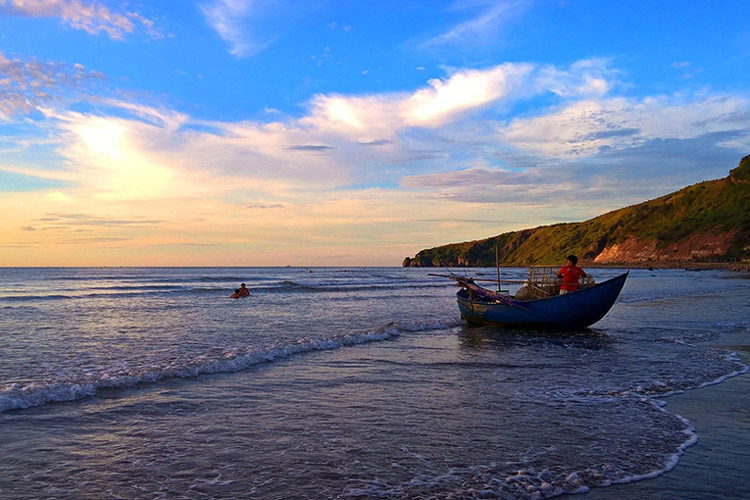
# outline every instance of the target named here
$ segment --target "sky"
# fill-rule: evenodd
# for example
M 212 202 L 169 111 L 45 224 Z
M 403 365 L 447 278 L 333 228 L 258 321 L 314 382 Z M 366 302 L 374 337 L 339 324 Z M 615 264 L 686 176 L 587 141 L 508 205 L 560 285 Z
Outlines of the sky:
M 656 197 L 700 181 L 725 177 L 750 150 L 750 5 L 746 0 L 682 1 L 519 0 L 413 1 L 159 0 L 121 2 L 100 0 L 0 0 L 0 266 L 395 266 L 422 249 L 542 225 L 583 220 Z

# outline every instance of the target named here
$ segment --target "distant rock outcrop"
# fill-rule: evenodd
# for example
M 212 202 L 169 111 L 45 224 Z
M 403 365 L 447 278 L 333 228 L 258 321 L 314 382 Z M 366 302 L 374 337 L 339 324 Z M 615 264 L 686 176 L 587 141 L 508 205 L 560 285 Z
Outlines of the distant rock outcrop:
M 750 154 L 742 159 L 726 178 L 696 184 L 656 199 L 608 213 L 584 222 L 546 226 L 507 233 L 481 240 L 445 245 L 420 251 L 412 258 L 406 257 L 403 267 L 430 267 L 493 266 L 495 262 L 495 247 L 499 249 L 501 266 L 523 266 L 561 263 L 567 254 L 576 253 L 585 263 L 603 265 L 643 265 L 679 266 L 701 262 L 736 261 L 750 258 Z

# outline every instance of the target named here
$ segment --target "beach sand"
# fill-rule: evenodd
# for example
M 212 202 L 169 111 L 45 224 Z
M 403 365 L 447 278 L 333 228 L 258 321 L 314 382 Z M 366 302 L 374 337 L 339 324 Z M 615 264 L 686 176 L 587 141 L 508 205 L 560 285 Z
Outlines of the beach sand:
M 750 499 L 750 374 L 746 373 L 720 383 L 664 398 L 668 412 L 683 416 L 690 421 L 700 441 L 686 449 L 677 466 L 669 472 L 655 478 L 626 484 L 594 489 L 583 495 L 566 495 L 559 498 L 586 500 L 735 500 Z M 732 338 L 726 337 L 715 343 L 717 347 L 727 348 L 737 353 L 744 364 L 750 365 L 750 340 L 747 335 L 735 334 Z

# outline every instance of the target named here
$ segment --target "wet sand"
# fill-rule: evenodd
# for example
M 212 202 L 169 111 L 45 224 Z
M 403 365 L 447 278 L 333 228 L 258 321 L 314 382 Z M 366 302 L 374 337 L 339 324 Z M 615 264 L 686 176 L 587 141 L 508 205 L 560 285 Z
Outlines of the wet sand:
M 718 384 L 685 392 L 664 399 L 668 411 L 682 416 L 690 421 L 699 439 L 698 443 L 686 449 L 677 466 L 670 471 L 656 478 L 604 488 L 597 488 L 584 495 L 566 495 L 559 498 L 586 500 L 731 500 L 750 499 L 750 374 L 745 373 Z M 750 339 L 736 335 L 716 342 L 717 347 L 725 347 L 737 353 L 746 365 L 750 365 Z

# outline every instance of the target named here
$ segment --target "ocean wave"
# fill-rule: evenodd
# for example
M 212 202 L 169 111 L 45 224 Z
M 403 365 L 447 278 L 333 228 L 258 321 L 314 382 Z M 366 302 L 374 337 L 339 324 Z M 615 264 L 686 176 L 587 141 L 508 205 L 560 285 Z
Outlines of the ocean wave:
M 529 393 L 525 395 L 531 400 L 535 401 L 541 398 L 550 398 L 560 401 L 571 401 L 581 403 L 589 403 L 597 401 L 603 398 L 619 399 L 630 398 L 642 399 L 662 398 L 692 390 L 722 383 L 728 379 L 747 373 L 750 369 L 735 352 L 710 350 L 705 353 L 712 356 L 706 361 L 711 361 L 712 370 L 705 368 L 693 373 L 684 373 L 682 378 L 660 377 L 634 385 L 620 388 L 579 390 L 570 391 L 559 389 L 538 394 Z
M 729 373 L 720 376 L 712 380 L 702 383 L 699 388 L 720 384 L 730 378 L 748 373 L 750 370 L 750 366 L 744 365 L 741 361 L 740 357 L 736 353 L 732 352 L 733 353 L 728 354 L 727 359 L 737 362 L 738 367 L 737 369 Z
M 668 291 L 661 289 L 645 291 L 634 291 L 626 289 L 618 299 L 618 302 L 627 303 L 632 303 L 647 302 L 678 299 L 686 297 L 695 296 L 696 292 L 694 288 L 687 287 L 677 290 L 673 289 Z M 714 288 L 705 287 L 700 290 L 701 297 L 714 296 L 722 296 L 727 293 L 728 287 L 722 287 L 718 286 Z M 737 289 L 743 285 L 737 285 Z
M 268 276 L 250 275 L 185 275 L 153 274 L 124 274 L 122 275 L 92 275 L 64 276 L 54 277 L 52 281 L 69 282 L 110 282 L 114 283 L 131 282 L 172 284 L 177 283 L 208 282 L 219 282 L 234 283 L 260 281 L 260 282 L 276 279 Z
M 180 359 L 170 359 L 150 364 L 145 367 L 131 367 L 125 362 L 102 369 L 97 373 L 70 380 L 21 383 L 11 383 L 0 390 L 0 412 L 30 408 L 56 402 L 72 401 L 92 396 L 102 389 L 132 387 L 136 385 L 152 383 L 171 378 L 192 378 L 205 374 L 228 373 L 241 371 L 262 363 L 267 363 L 308 352 L 331 350 L 373 342 L 392 339 L 406 333 L 444 329 L 460 324 L 457 320 L 419 322 L 397 325 L 393 322 L 372 331 L 340 335 L 322 339 L 309 339 L 301 338 L 294 342 L 280 347 L 260 349 L 239 348 L 223 349 L 218 353 L 205 353 L 188 360 Z
M 65 293 L 47 294 L 35 294 L 23 293 L 15 295 L 7 294 L 0 297 L 0 302 L 19 302 L 69 300 L 92 298 L 121 297 L 134 297 L 142 295 L 185 294 L 205 294 L 232 293 L 233 287 L 183 285 L 167 284 L 141 284 L 133 285 L 97 286 L 86 288 L 65 290 Z M 442 283 L 423 282 L 417 283 L 412 282 L 407 286 L 390 283 L 351 284 L 347 283 L 304 283 L 287 280 L 274 282 L 269 279 L 267 284 L 251 286 L 250 291 L 254 294 L 283 293 L 324 293 L 341 292 L 345 293 L 356 292 L 400 290 L 408 289 L 413 290 L 444 288 L 449 285 Z M 195 279 L 189 281 L 195 284 Z
M 87 290 L 119 291 L 138 291 L 161 290 L 159 291 L 168 290 L 179 290 L 184 288 L 178 285 L 164 284 L 145 284 L 141 285 L 126 285 L 104 286 L 89 287 Z
M 75 282 L 82 281 L 111 281 L 116 282 L 130 280 L 140 280 L 144 278 L 140 276 L 126 275 L 80 275 L 76 276 L 59 276 L 52 278 L 56 281 L 71 281 Z
M 389 282 L 361 283 L 346 283 L 328 282 L 308 283 L 285 280 L 278 283 L 251 287 L 251 293 L 277 293 L 281 292 L 296 293 L 317 293 L 369 291 L 415 289 L 445 288 L 453 284 L 429 282 L 411 282 L 406 286 Z
M 238 283 L 243 282 L 248 283 L 260 281 L 267 281 L 275 279 L 270 277 L 252 276 L 202 276 L 198 278 L 197 277 L 197 281 L 204 282 L 217 282 Z M 196 279 L 190 278 L 185 278 L 185 281 L 196 281 Z
M 462 499 L 493 498 L 535 500 L 569 494 L 585 493 L 596 487 L 605 487 L 653 478 L 668 472 L 677 466 L 686 449 L 699 441 L 692 424 L 682 416 L 670 413 L 650 397 L 626 400 L 617 400 L 617 404 L 639 405 L 656 415 L 664 415 L 664 424 L 657 424 L 651 429 L 644 429 L 644 434 L 653 434 L 657 439 L 652 445 L 670 441 L 657 451 L 651 445 L 645 449 L 634 447 L 610 456 L 601 463 L 579 466 L 556 464 L 560 451 L 554 444 L 536 449 L 530 449 L 513 460 L 505 460 L 478 465 L 452 468 L 439 475 L 419 474 L 400 484 L 394 484 L 379 480 L 368 481 L 357 487 L 351 487 L 335 498 L 341 499 L 362 498 L 448 498 Z M 637 434 L 634 439 L 641 440 L 645 438 L 643 434 Z M 582 448 L 588 448 L 589 443 L 581 443 Z
M 77 298 L 73 295 L 55 294 L 51 294 L 49 295 L 16 295 L 0 297 L 0 301 L 15 302 L 22 302 L 36 300 L 50 301 L 55 300 L 67 300 Z
M 693 426 L 680 416 L 672 416 L 684 423 L 684 429 L 680 433 L 685 437 L 672 453 L 666 453 L 661 462 L 645 473 L 631 471 L 636 460 L 630 463 L 609 463 L 577 469 L 560 466 L 550 466 L 539 470 L 533 465 L 537 460 L 520 461 L 512 463 L 504 462 L 468 467 L 464 469 L 451 469 L 447 473 L 436 476 L 422 474 L 414 477 L 406 483 L 394 485 L 378 480 L 357 488 L 351 488 L 335 498 L 342 499 L 375 498 L 447 498 L 461 499 L 494 498 L 525 500 L 536 500 L 564 495 L 585 493 L 596 487 L 604 487 L 657 477 L 673 469 L 687 448 L 698 442 Z M 555 447 L 551 446 L 547 451 L 555 453 Z
M 153 286 L 131 286 L 97 287 L 72 291 L 68 294 L 32 294 L 0 296 L 0 302 L 22 302 L 45 301 L 74 300 L 80 300 L 96 298 L 123 298 L 145 296 L 162 296 L 166 294 L 214 294 L 223 293 L 230 294 L 232 290 L 227 287 L 163 286 L 151 285 Z

